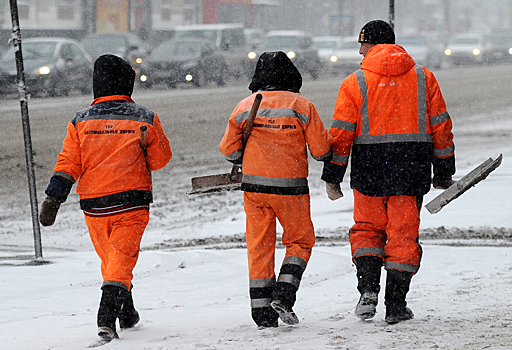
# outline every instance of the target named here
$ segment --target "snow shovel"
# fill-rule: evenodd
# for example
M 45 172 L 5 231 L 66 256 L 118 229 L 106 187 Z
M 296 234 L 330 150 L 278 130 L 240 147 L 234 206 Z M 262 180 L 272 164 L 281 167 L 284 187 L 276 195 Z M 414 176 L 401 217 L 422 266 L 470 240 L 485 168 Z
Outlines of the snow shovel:
M 242 173 L 239 166 L 234 163 L 231 172 L 226 174 L 204 176 L 202 177 L 196 177 L 191 179 L 192 185 L 192 191 L 188 192 L 188 194 L 197 194 L 215 192 L 237 190 L 241 189 Z M 242 155 L 249 136 L 260 104 L 262 99 L 262 94 L 257 94 L 254 101 L 247 120 L 247 123 L 244 129 L 242 137 Z
M 458 181 L 453 183 L 449 188 L 444 191 L 427 204 L 425 208 L 432 214 L 439 212 L 442 208 L 484 179 L 501 164 L 502 158 L 502 153 L 494 160 L 490 158 L 486 160 Z

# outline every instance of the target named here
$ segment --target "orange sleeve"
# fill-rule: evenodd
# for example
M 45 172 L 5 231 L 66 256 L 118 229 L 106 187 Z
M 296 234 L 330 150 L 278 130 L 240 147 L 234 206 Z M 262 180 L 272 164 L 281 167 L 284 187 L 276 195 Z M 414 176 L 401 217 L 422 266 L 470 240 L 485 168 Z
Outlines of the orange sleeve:
M 153 171 L 161 169 L 169 162 L 172 157 L 172 153 L 169 141 L 167 137 L 164 132 L 163 127 L 159 118 L 157 114 L 155 114 L 153 125 L 148 127 L 148 138 L 147 161 L 149 169 Z
M 329 132 L 333 138 L 333 158 L 332 162 L 339 165 L 348 163 L 351 147 L 356 135 L 357 128 L 360 117 L 360 106 L 362 103 L 362 98 L 360 94 L 355 73 L 353 73 L 343 81 L 338 93 L 335 106 L 332 123 Z
M 327 157 L 331 155 L 332 142 L 333 138 L 332 137 L 325 128 L 323 123 L 314 105 L 311 102 L 310 106 L 309 119 L 305 131 L 305 139 L 310 151 L 312 156 L 317 160 L 322 160 Z
M 242 156 L 242 145 L 243 125 L 245 125 L 245 121 L 239 124 L 238 125 L 235 117 L 246 110 L 243 108 L 245 99 L 236 106 L 230 117 L 224 134 L 219 146 L 219 151 L 229 160 L 235 160 Z M 251 106 L 249 106 L 250 111 Z
M 67 134 L 63 142 L 63 148 L 57 158 L 57 162 L 54 168 L 54 174 L 56 174 L 68 178 L 70 181 L 75 182 L 79 179 L 82 173 L 81 147 L 78 132 L 74 125 L 70 122 L 67 126 Z

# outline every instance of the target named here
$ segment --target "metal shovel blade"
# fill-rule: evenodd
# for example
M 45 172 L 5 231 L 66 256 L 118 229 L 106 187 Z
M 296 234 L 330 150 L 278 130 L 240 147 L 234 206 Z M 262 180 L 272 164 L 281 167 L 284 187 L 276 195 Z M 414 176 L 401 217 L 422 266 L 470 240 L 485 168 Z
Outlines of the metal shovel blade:
M 188 194 L 198 194 L 216 192 L 229 191 L 236 190 L 240 190 L 241 186 L 242 178 L 242 173 L 238 172 L 232 180 L 232 174 L 230 173 L 214 175 L 192 178 L 192 191 L 188 192 Z

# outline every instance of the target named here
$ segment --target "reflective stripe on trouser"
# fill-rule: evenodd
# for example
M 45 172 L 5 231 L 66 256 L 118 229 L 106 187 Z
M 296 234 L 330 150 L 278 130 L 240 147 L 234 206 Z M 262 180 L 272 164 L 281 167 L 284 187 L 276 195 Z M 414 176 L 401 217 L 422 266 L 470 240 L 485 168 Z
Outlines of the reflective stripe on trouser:
M 139 254 L 141 240 L 145 229 L 149 221 L 149 209 L 108 216 L 100 217 L 94 217 L 85 215 L 85 219 L 93 245 L 101 261 L 101 268 L 104 284 L 110 284 L 117 285 L 121 284 L 130 290 L 133 276 L 132 272 L 136 264 Z
M 385 268 L 416 273 L 420 265 L 422 250 L 418 241 L 420 220 L 421 197 L 411 196 L 398 196 L 380 197 L 366 196 L 354 189 L 354 219 L 355 223 L 350 230 L 350 238 L 352 258 L 369 255 L 382 257 L 385 262 Z
M 265 293 L 256 292 L 255 287 L 266 281 L 272 281 L 272 284 L 290 286 L 294 293 L 298 289 L 303 272 L 311 255 L 312 248 L 315 242 L 314 230 L 310 215 L 310 195 L 279 195 L 249 192 L 244 192 L 244 208 L 247 216 L 246 237 L 248 252 L 248 262 L 251 291 L 251 307 L 265 307 L 270 302 L 272 297 L 267 289 Z M 277 222 L 277 218 L 283 228 L 282 244 L 287 248 L 279 277 L 276 284 L 275 262 L 276 228 Z M 258 294 L 262 300 L 254 300 Z

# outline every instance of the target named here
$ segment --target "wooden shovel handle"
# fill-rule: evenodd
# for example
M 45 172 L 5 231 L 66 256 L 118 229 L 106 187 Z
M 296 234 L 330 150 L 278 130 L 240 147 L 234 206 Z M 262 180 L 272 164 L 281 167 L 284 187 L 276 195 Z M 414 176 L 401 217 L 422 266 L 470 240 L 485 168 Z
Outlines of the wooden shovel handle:
M 141 133 L 140 136 L 140 145 L 143 150 L 146 150 L 148 146 L 147 130 L 147 126 L 146 125 L 142 125 L 140 128 Z
M 254 121 L 262 99 L 262 94 L 257 94 L 254 101 L 248 117 L 246 125 L 243 132 L 242 139 L 242 155 L 246 144 L 251 132 Z M 239 166 L 234 163 L 230 175 L 231 180 L 234 181 L 238 178 Z
M 246 127 L 245 125 L 244 131 L 242 136 L 242 140 L 243 146 L 245 146 L 250 135 L 255 118 L 260 105 L 262 99 L 262 95 L 261 94 L 257 94 L 254 101 L 248 117 Z

